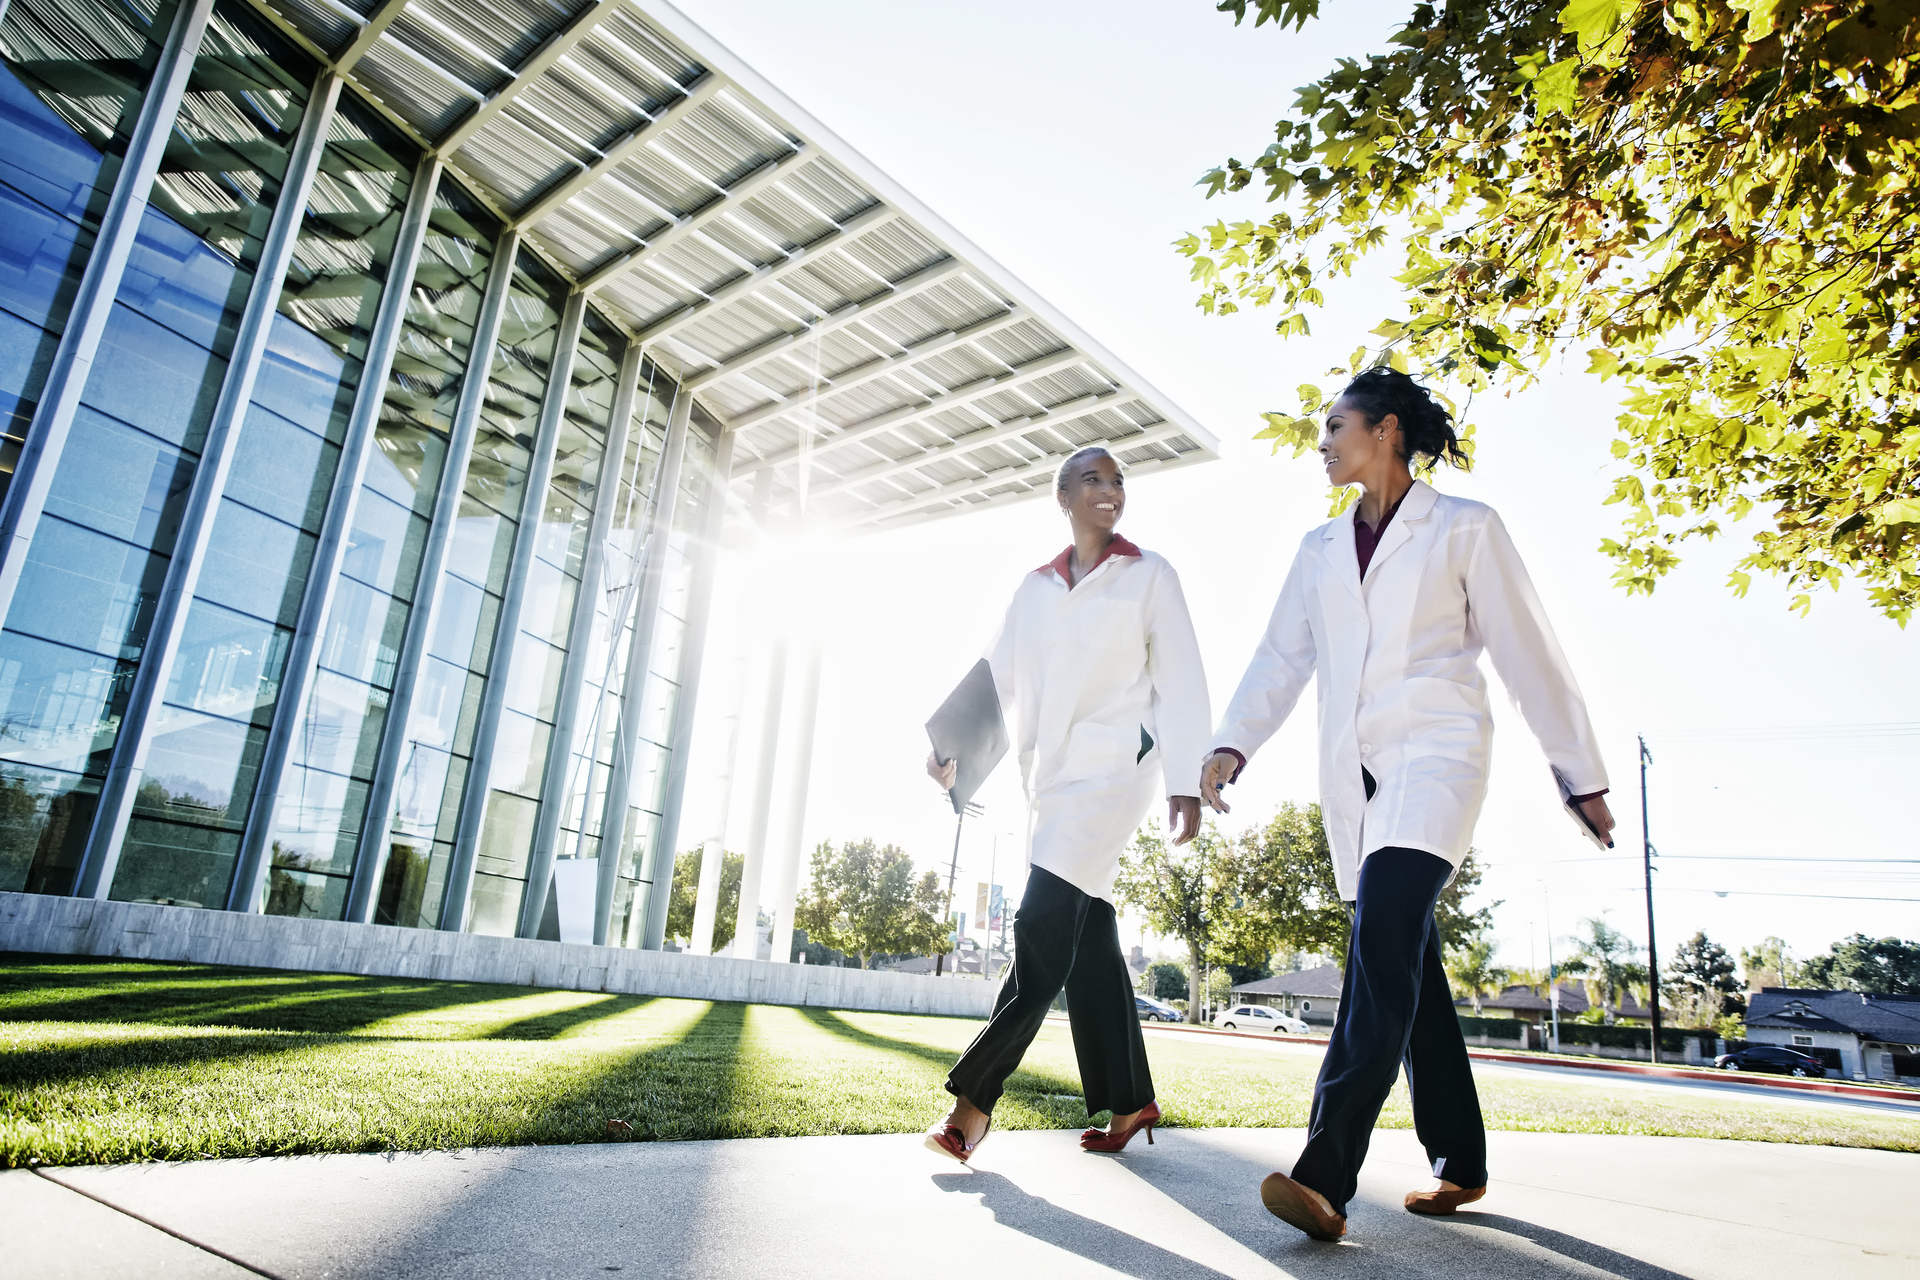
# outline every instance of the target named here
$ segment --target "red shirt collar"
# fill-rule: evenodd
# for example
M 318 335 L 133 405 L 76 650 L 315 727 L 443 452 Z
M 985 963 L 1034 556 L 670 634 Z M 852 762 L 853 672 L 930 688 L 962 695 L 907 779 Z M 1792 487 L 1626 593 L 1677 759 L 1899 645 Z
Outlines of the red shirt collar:
M 1142 554 L 1140 549 L 1123 536 L 1115 534 L 1105 550 L 1092 566 L 1087 567 L 1082 580 L 1108 558 L 1115 555 L 1138 558 Z M 1068 571 L 1073 548 L 1071 544 L 1051 561 L 1035 570 L 1040 573 L 1052 571 L 1071 588 L 1072 582 Z

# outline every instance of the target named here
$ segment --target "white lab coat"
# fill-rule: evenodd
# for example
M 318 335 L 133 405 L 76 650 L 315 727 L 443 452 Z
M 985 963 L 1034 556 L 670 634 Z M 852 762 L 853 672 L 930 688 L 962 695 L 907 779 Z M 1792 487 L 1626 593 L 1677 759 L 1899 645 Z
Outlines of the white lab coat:
M 1353 514 L 1342 514 L 1304 537 L 1259 647 L 1214 737 L 1214 749 L 1233 748 L 1249 760 L 1286 719 L 1310 677 L 1318 684 L 1320 801 L 1340 895 L 1353 900 L 1362 859 L 1373 850 L 1395 846 L 1424 850 L 1461 865 L 1486 793 L 1492 722 L 1478 656 L 1484 649 L 1549 761 L 1577 796 L 1607 789 L 1605 769 L 1581 694 L 1510 537 L 1496 513 L 1485 504 L 1445 495 L 1416 480 L 1376 547 L 1364 583 L 1358 571 Z M 1364 797 L 1362 767 L 1377 780 L 1372 801 Z
M 1165 559 L 1116 536 L 1110 553 L 1070 591 L 1057 561 L 1026 575 L 987 654 L 1028 798 L 1027 844 L 1029 860 L 1097 898 L 1111 899 L 1121 853 L 1158 795 L 1196 795 L 1211 712 L 1200 654 L 1177 574 Z M 1143 729 L 1154 745 L 1142 758 Z

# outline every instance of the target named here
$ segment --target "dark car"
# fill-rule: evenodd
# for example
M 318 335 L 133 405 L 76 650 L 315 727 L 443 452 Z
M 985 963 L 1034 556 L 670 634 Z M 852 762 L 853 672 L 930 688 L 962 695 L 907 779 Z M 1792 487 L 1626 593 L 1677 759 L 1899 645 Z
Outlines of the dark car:
M 1757 1045 L 1715 1057 L 1715 1067 L 1727 1070 L 1747 1070 L 1787 1074 L 1798 1077 L 1825 1077 L 1825 1064 L 1821 1059 L 1793 1050 L 1777 1046 Z
M 1184 1022 L 1184 1015 L 1171 1006 L 1150 997 L 1142 996 L 1136 993 L 1136 1007 L 1137 1015 L 1141 1021 Z

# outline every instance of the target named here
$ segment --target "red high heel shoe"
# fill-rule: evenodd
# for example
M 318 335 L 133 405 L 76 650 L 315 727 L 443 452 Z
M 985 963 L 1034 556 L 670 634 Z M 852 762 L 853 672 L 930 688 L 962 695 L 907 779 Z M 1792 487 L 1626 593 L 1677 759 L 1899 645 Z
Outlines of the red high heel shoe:
M 1163 1115 L 1156 1103 L 1150 1101 L 1138 1114 L 1132 1123 L 1126 1129 L 1116 1132 L 1111 1129 L 1089 1128 L 1081 1135 L 1081 1147 L 1090 1152 L 1115 1153 L 1122 1151 L 1134 1135 L 1145 1129 L 1149 1145 L 1153 1144 L 1153 1129 Z
M 966 1141 L 964 1132 L 959 1126 L 941 1122 L 934 1125 L 925 1133 L 925 1145 L 928 1149 L 965 1164 L 991 1131 L 991 1116 L 979 1140 L 970 1144 Z

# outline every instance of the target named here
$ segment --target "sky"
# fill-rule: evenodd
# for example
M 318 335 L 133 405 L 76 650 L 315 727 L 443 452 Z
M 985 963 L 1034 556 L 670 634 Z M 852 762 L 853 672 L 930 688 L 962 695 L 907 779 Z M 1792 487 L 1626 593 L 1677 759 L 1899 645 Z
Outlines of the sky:
M 1298 33 L 1234 25 L 1207 0 L 906 5 L 855 0 L 679 0 L 684 12 L 1118 356 L 1221 440 L 1221 460 L 1136 482 L 1121 531 L 1171 560 L 1185 584 L 1218 716 L 1237 684 L 1302 534 L 1327 518 L 1326 489 L 1315 460 L 1275 456 L 1252 438 L 1263 410 L 1296 411 L 1295 386 L 1320 381 L 1397 308 L 1392 257 L 1328 287 L 1310 338 L 1278 339 L 1270 312 L 1203 317 L 1173 239 L 1213 221 L 1267 216 L 1258 193 L 1206 201 L 1194 180 L 1227 156 L 1258 156 L 1298 87 L 1344 58 L 1381 51 L 1405 4 L 1350 0 Z M 1852 932 L 1920 937 L 1920 848 L 1909 816 L 1920 749 L 1919 627 L 1905 632 L 1871 611 L 1861 590 L 1819 593 L 1810 618 L 1788 612 L 1785 586 L 1762 578 L 1739 600 L 1725 586 L 1746 534 L 1691 548 L 1650 599 L 1621 593 L 1598 543 L 1618 530 L 1618 509 L 1601 505 L 1621 467 L 1609 455 L 1619 390 L 1587 375 L 1577 352 L 1524 393 L 1476 400 L 1477 466 L 1440 486 L 1495 506 L 1514 535 L 1580 681 L 1607 756 L 1619 848 L 1601 857 L 1561 809 L 1543 757 L 1496 685 L 1492 786 L 1476 834 L 1502 962 L 1542 968 L 1583 919 L 1599 916 L 1645 943 L 1637 734 L 1648 741 L 1647 813 L 1658 860 L 1654 898 L 1660 955 L 1698 929 L 1732 949 L 1778 935 L 1803 957 Z M 802 827 L 803 846 L 872 836 L 945 871 L 955 842 L 952 811 L 923 772 L 926 718 L 985 647 L 1018 580 L 1067 544 L 1065 521 L 1050 504 L 1031 502 L 852 541 L 725 556 L 692 751 L 682 848 L 715 830 L 728 791 L 727 846 L 742 849 L 751 817 L 768 634 L 787 626 L 821 636 L 822 692 Z M 1228 832 L 1265 820 L 1279 803 L 1317 798 L 1312 692 L 1229 794 Z M 981 792 L 988 813 L 961 835 L 956 906 L 967 910 L 989 872 L 1017 898 L 1021 793 L 1010 763 Z M 770 824 L 776 849 L 790 817 L 793 679 Z M 1129 921 L 1122 942 L 1176 953 Z M 727 741 L 740 728 L 730 789 Z

